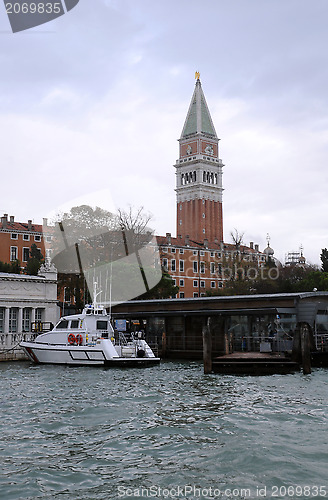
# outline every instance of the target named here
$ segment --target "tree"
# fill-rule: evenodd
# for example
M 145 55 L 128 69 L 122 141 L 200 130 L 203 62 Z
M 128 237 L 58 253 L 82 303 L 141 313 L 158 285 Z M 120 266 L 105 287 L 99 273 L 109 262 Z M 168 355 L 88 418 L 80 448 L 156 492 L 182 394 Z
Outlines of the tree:
M 168 272 L 163 269 L 162 272 L 162 277 L 156 286 L 147 292 L 139 296 L 137 300 L 158 299 L 162 299 L 169 298 L 176 295 L 179 291 L 179 287 L 175 285 L 171 277 Z
M 323 248 L 321 253 L 320 255 L 321 263 L 322 261 L 321 270 L 324 272 L 328 272 L 328 252 L 327 248 Z
M 52 233 L 52 242 L 51 247 L 53 256 L 52 260 L 57 268 L 60 285 L 69 289 L 76 288 L 72 283 L 88 284 L 90 293 L 93 289 L 93 282 L 97 281 L 102 293 L 102 300 L 107 301 L 111 300 L 115 301 L 128 300 L 135 297 L 146 289 L 148 294 L 150 288 L 159 282 L 161 275 L 161 270 L 156 268 L 155 244 L 153 240 L 153 233 L 147 227 L 152 216 L 145 213 L 142 207 L 135 211 L 130 207 L 128 211 L 119 209 L 116 215 L 96 207 L 92 208 L 86 204 L 79 207 L 74 207 L 68 212 L 58 214 L 55 229 Z M 82 292 L 78 296 L 86 296 Z
M 15 260 L 10 263 L 7 263 L 0 261 L 0 272 L 5 273 L 21 274 L 21 265 L 19 260 Z
M 42 263 L 43 263 L 43 256 L 40 250 L 36 245 L 35 243 L 31 245 L 29 259 L 28 257 L 27 263 L 25 269 L 26 274 L 31 275 L 37 275 Z

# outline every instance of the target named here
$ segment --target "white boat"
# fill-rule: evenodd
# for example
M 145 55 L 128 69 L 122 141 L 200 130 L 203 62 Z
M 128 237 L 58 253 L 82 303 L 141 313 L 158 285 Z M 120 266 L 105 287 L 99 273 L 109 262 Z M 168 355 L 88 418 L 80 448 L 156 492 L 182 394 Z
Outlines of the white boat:
M 121 332 L 114 332 L 109 316 L 103 306 L 95 304 L 85 306 L 81 314 L 62 317 L 53 330 L 39 335 L 32 341 L 24 341 L 19 344 L 34 363 L 99 366 L 145 366 L 158 364 L 160 360 L 145 341 L 141 332 L 127 335 Z

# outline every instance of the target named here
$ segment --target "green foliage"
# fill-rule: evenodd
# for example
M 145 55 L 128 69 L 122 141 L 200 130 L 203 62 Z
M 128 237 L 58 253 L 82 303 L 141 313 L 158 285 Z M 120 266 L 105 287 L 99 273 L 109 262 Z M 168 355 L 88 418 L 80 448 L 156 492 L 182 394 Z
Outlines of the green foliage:
M 43 261 L 43 256 L 40 250 L 36 245 L 37 244 L 32 244 L 30 250 L 30 255 L 27 261 L 27 263 L 25 269 L 25 273 L 29 275 L 37 275 Z
M 19 260 L 16 260 L 10 263 L 5 263 L 1 261 L 0 262 L 0 272 L 5 273 L 21 274 L 21 265 Z
M 138 300 L 157 299 L 162 299 L 169 298 L 176 295 L 179 291 L 179 287 L 174 285 L 173 281 L 171 277 L 167 271 L 163 270 L 161 279 L 156 286 L 147 292 L 138 297 Z
M 328 272 L 328 252 L 327 248 L 323 248 L 320 257 L 322 263 L 321 270 L 324 272 Z

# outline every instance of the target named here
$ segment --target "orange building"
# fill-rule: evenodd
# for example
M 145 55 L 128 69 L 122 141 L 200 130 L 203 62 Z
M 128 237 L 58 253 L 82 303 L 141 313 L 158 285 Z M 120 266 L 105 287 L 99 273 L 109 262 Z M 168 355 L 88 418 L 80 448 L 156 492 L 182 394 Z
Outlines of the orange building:
M 45 256 L 45 251 L 43 231 L 43 226 L 38 224 L 33 224 L 31 219 L 27 223 L 15 222 L 14 216 L 10 216 L 8 220 L 8 214 L 4 214 L 1 218 L 0 229 L 0 261 L 8 263 L 18 260 L 20 261 L 22 268 L 26 265 L 30 253 L 30 249 L 33 243 L 39 248 L 44 258 Z M 46 219 L 44 219 L 44 223 L 46 223 Z

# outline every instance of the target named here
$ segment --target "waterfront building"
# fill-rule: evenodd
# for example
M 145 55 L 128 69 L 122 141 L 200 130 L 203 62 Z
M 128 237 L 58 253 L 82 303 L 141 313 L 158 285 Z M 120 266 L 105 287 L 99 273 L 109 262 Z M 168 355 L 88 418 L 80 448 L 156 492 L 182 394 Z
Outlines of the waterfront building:
M 24 357 L 23 353 L 18 347 L 19 342 L 25 339 L 29 339 L 33 332 L 40 332 L 41 328 L 45 329 L 56 323 L 59 318 L 59 309 L 57 305 L 57 272 L 53 265 L 42 265 L 39 272 L 38 276 L 31 276 L 20 274 L 0 273 L 0 360 L 19 359 Z

